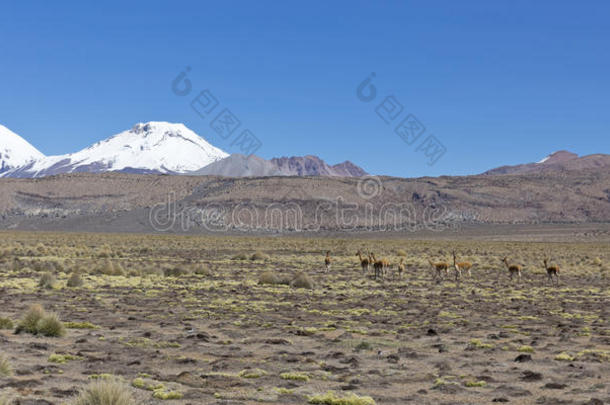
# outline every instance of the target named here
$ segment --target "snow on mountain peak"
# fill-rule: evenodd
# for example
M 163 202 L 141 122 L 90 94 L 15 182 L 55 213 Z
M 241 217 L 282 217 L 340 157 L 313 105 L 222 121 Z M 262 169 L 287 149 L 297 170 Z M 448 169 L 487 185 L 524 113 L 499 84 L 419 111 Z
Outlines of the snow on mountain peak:
M 573 159 L 578 158 L 577 154 L 565 150 L 561 150 L 553 153 L 547 156 L 541 160 L 535 163 L 538 164 L 547 163 L 555 163 L 562 162 Z
M 25 165 L 34 160 L 39 159 L 44 157 L 44 155 L 34 147 L 21 137 L 4 126 L 0 124 L 0 173 L 18 167 Z
M 228 156 L 228 154 L 212 145 L 182 124 L 163 122 L 148 122 L 137 124 L 130 129 L 117 134 L 109 138 L 96 143 L 76 153 L 58 156 L 50 156 L 39 160 L 16 171 L 10 172 L 5 175 L 17 177 L 38 177 L 62 173 L 88 172 L 125 171 L 140 173 L 182 173 L 195 170 Z

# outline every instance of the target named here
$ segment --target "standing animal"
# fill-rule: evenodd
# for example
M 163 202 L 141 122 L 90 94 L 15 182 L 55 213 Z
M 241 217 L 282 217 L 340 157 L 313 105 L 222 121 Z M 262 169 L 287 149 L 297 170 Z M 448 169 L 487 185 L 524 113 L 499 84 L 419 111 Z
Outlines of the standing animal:
M 447 275 L 449 264 L 445 262 L 433 262 L 432 260 L 428 259 L 429 262 L 432 268 L 432 269 L 436 271 L 435 275 L 435 279 L 441 278 L 441 272 L 444 271 Z
M 378 276 L 383 277 L 383 273 L 385 262 L 385 260 L 377 260 L 375 257 L 374 253 L 370 253 L 373 261 L 373 265 L 375 274 L 375 278 L 376 280 Z
M 330 257 L 330 251 L 327 251 L 326 254 L 325 261 L 324 259 L 326 271 L 328 272 L 330 269 L 331 264 L 332 260 Z
M 471 273 L 472 263 L 467 261 L 461 262 L 457 262 L 456 264 L 456 255 L 455 251 L 453 252 L 454 266 L 456 270 L 460 275 L 461 277 L 462 272 L 465 271 L 467 272 L 469 277 L 471 277 Z
M 559 285 L 559 274 L 560 270 L 558 265 L 553 265 L 549 266 L 548 264 L 548 260 L 546 257 L 543 262 L 547 273 L 547 281 L 551 283 L 552 284 L 554 284 L 553 279 L 554 275 L 557 286 Z
M 402 277 L 402 275 L 405 270 L 404 258 L 401 258 L 399 263 L 397 266 L 398 277 L 401 279 Z
M 509 264 L 508 259 L 509 258 L 505 257 L 501 260 L 506 266 L 509 271 L 509 277 L 512 282 L 514 274 L 518 277 L 519 282 L 521 282 L 522 274 L 522 266 L 517 264 Z
M 367 274 L 369 270 L 369 266 L 370 262 L 371 262 L 369 257 L 362 257 L 362 253 L 361 250 L 358 250 L 357 254 L 356 254 L 359 258 L 363 274 Z

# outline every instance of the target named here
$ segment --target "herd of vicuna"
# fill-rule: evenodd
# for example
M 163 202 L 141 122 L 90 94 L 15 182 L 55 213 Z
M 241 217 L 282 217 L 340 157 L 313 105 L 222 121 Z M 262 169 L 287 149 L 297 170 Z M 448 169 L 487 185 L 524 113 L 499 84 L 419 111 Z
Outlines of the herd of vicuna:
M 432 269 L 435 280 L 441 280 L 443 273 L 448 277 L 450 268 L 454 270 L 455 280 L 459 281 L 465 272 L 470 277 L 472 277 L 471 270 L 473 263 L 466 261 L 458 262 L 456 252 L 452 251 L 453 260 L 453 264 L 443 261 L 437 262 L 427 259 Z M 368 274 L 372 265 L 374 272 L 373 277 L 383 279 L 391 270 L 394 267 L 390 261 L 384 258 L 378 260 L 373 252 L 368 252 L 365 256 L 360 249 L 356 254 L 359 259 L 363 274 Z M 549 260 L 546 258 L 542 261 L 547 275 L 547 282 L 555 285 L 559 285 L 559 275 L 560 271 L 558 265 L 548 265 Z M 510 280 L 517 279 L 520 283 L 523 269 L 521 265 L 508 262 L 508 257 L 504 257 L 501 261 L 506 266 Z M 394 277 L 402 278 L 405 268 L 404 258 L 401 258 L 399 262 L 395 264 L 395 270 Z M 332 263 L 331 252 L 327 251 L 324 261 L 326 271 L 329 271 Z

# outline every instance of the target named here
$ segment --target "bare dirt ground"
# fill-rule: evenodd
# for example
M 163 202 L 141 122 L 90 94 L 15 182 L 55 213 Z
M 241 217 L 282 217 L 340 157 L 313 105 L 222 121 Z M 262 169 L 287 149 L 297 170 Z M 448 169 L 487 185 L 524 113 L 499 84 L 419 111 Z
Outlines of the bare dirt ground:
M 12 376 L 0 376 L 0 392 L 22 404 L 67 404 L 89 381 L 115 375 L 129 385 L 137 404 L 353 404 L 482 404 L 494 402 L 520 404 L 601 404 L 610 402 L 610 244 L 606 241 L 540 243 L 475 240 L 406 240 L 216 237 L 4 232 L 0 234 L 0 317 L 12 320 L 15 325 L 32 304 L 41 304 L 47 311 L 57 313 L 68 328 L 65 337 L 42 337 L 0 328 L 0 355 L 5 355 L 13 368 Z M 451 250 L 457 250 L 459 260 L 473 261 L 472 275 L 456 283 L 452 272 L 435 282 L 428 260 L 451 262 Z M 394 265 L 383 281 L 362 273 L 356 252 L 361 249 L 386 258 Z M 315 284 L 312 289 L 280 284 L 259 284 L 272 271 L 276 282 L 304 271 Z M 560 286 L 548 286 L 542 260 L 546 255 L 560 268 Z M 522 283 L 510 282 L 502 257 L 524 266 Z M 80 287 L 67 287 L 67 279 L 76 271 L 85 283 Z M 39 279 L 47 272 L 55 277 L 52 288 L 39 287 Z M 407 268 L 401 279 L 396 278 L 395 267 L 403 257 Z M 324 270 L 324 254 L 330 249 L 332 261 L 329 273 Z M 324 401 L 318 396 L 333 391 Z

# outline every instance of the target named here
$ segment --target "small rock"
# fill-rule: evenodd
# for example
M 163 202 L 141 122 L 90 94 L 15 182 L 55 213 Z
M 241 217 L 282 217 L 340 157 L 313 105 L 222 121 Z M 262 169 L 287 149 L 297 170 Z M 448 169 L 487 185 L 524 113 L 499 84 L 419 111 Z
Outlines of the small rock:
M 398 363 L 399 359 L 400 359 L 398 355 L 394 354 L 391 354 L 387 356 L 387 361 L 390 363 L 394 364 Z
M 543 379 L 543 377 L 541 373 L 540 373 L 527 370 L 525 371 L 524 371 L 522 376 L 520 379 L 523 381 L 539 381 Z
M 546 384 L 545 384 L 543 388 L 552 389 L 563 389 L 567 387 L 567 385 L 565 384 L 551 382 Z
M 532 358 L 530 354 L 520 354 L 513 360 L 516 362 L 521 362 L 519 363 L 528 362 L 532 360 Z

